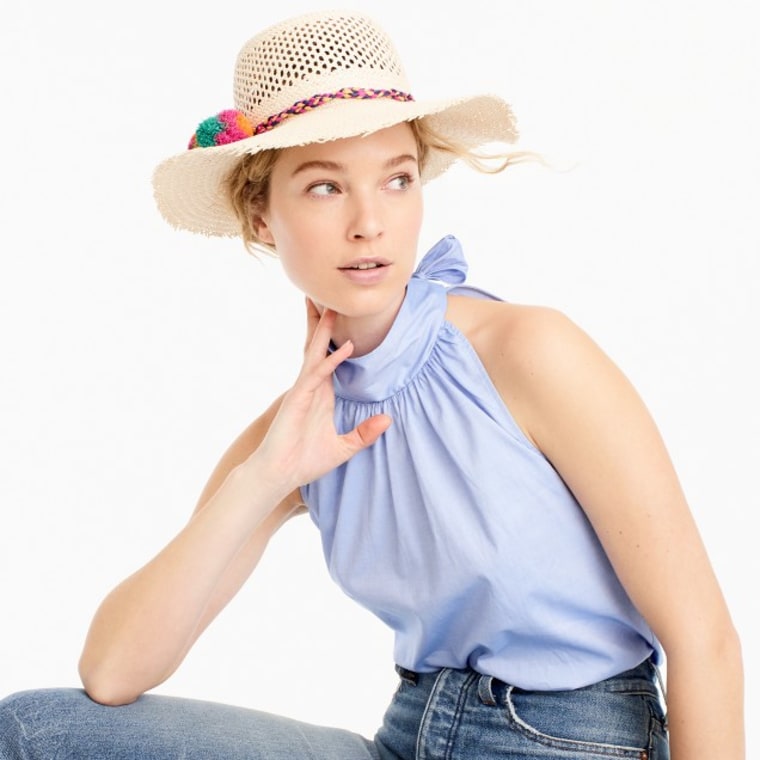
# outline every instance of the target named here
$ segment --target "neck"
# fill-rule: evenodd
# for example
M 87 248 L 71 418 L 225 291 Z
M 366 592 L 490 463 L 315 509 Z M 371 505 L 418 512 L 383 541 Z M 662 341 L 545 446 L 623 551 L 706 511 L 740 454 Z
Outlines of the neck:
M 403 296 L 394 307 L 383 313 L 354 317 L 338 314 L 332 336 L 333 343 L 338 346 L 342 345 L 346 340 L 351 340 L 354 346 L 352 357 L 359 357 L 371 352 L 381 344 L 390 330 L 403 301 Z

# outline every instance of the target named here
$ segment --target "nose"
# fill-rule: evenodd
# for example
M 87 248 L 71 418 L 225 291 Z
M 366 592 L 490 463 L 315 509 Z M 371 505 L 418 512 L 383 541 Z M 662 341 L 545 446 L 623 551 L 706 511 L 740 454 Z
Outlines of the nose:
M 384 229 L 382 212 L 379 201 L 370 194 L 363 194 L 352 197 L 350 220 L 348 230 L 348 235 L 351 240 L 359 241 L 376 239 L 382 235 Z

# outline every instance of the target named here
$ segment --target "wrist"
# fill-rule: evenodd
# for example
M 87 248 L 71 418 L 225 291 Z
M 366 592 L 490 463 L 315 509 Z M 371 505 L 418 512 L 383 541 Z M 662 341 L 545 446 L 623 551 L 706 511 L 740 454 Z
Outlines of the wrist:
M 299 485 L 286 476 L 282 468 L 271 466 L 260 451 L 256 451 L 231 471 L 230 476 L 233 481 L 233 487 L 241 489 L 250 499 L 251 495 L 255 500 L 270 504 L 272 509 L 287 497 Z

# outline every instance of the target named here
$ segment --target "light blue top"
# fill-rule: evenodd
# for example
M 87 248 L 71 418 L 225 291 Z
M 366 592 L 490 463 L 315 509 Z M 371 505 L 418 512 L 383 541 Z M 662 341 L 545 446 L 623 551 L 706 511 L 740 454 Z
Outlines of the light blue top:
M 658 663 L 663 655 L 655 637 L 622 588 L 580 506 L 548 460 L 523 436 L 467 339 L 445 319 L 448 292 L 495 298 L 477 289 L 449 286 L 464 283 L 467 267 L 457 240 L 446 236 L 422 260 L 410 282 L 398 316 L 383 343 L 369 354 L 343 362 L 335 372 L 335 421 L 342 433 L 374 413 L 388 413 L 393 424 L 373 446 L 301 490 L 320 533 L 329 572 L 346 593 L 383 619 L 395 632 L 395 662 L 408 669 L 421 672 L 466 666 L 526 689 L 563 689 L 584 686 L 629 669 L 654 653 Z

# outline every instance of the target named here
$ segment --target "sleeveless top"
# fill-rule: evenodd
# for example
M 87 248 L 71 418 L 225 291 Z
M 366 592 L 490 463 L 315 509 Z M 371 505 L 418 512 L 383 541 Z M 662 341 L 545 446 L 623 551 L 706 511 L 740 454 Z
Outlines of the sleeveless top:
M 344 361 L 334 373 L 335 421 L 338 432 L 346 432 L 367 417 L 380 412 L 390 414 L 394 423 L 375 443 L 338 468 L 302 488 L 302 496 L 320 533 L 329 573 L 344 591 L 395 630 L 395 662 L 417 673 L 465 666 L 525 689 L 557 690 L 581 687 L 632 668 L 650 656 L 662 661 L 661 646 L 624 591 L 581 507 L 547 459 L 521 432 L 467 339 L 445 317 L 448 292 L 497 299 L 484 291 L 462 286 L 467 269 L 458 241 L 449 236 L 440 241 L 421 261 L 409 283 L 403 303 L 385 340 L 371 353 Z

